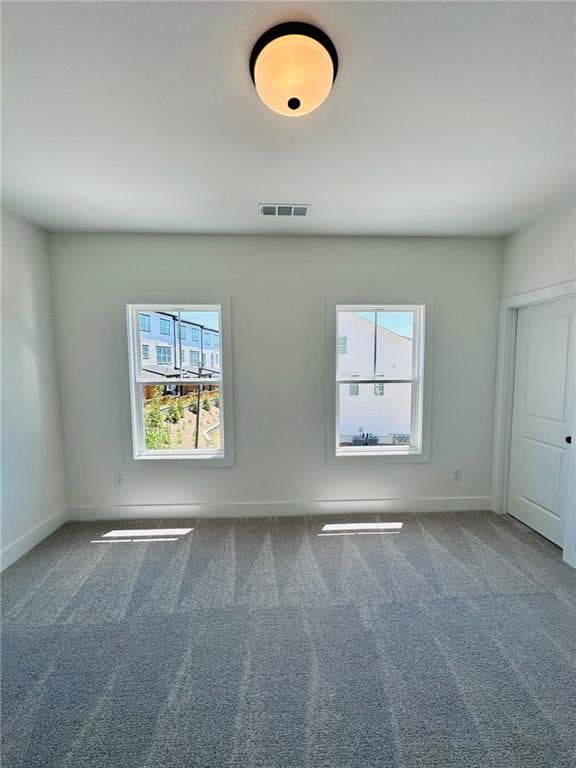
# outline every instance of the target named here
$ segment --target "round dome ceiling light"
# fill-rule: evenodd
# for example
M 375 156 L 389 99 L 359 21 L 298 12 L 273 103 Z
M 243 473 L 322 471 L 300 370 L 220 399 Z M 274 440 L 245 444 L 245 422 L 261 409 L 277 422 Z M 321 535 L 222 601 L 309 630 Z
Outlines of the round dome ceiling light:
M 263 34 L 254 45 L 250 59 L 250 73 L 258 94 L 263 102 L 271 109 L 280 114 L 292 117 L 306 115 L 318 108 L 325 100 L 330 92 L 337 73 L 338 63 L 336 48 L 328 36 L 315 26 L 301 22 L 286 22 L 273 27 Z

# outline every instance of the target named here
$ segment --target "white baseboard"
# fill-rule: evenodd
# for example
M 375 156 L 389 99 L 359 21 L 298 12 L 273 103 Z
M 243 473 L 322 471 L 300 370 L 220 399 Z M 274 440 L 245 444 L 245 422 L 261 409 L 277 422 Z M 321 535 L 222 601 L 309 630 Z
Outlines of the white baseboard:
M 44 521 L 35 526 L 30 530 L 2 549 L 0 555 L 0 571 L 6 568 L 17 560 L 38 544 L 44 539 L 68 521 L 68 510 L 64 509 L 57 512 Z
M 493 509 L 492 500 L 489 496 L 470 497 L 435 497 L 404 499 L 269 501 L 196 504 L 80 506 L 59 511 L 2 549 L 0 555 L 0 570 L 7 568 L 66 522 L 77 521 L 134 519 L 207 518 L 261 517 L 307 515 L 397 513 L 468 511 L 484 511 Z
M 576 548 L 572 547 L 565 547 L 563 551 L 563 561 L 576 570 Z
M 490 496 L 452 497 L 396 499 L 342 500 L 271 501 L 194 504 L 81 506 L 69 508 L 68 519 L 73 521 L 158 518 L 162 519 L 191 517 L 196 518 L 266 517 L 283 516 L 306 515 L 432 512 L 463 511 L 484 511 L 493 509 L 492 500 Z

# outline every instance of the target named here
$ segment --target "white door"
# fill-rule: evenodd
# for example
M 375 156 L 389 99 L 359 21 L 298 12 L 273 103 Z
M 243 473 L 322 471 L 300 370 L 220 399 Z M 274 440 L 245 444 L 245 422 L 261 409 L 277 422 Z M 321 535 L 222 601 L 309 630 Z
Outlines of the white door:
M 518 317 L 508 512 L 559 546 L 563 546 L 564 520 L 567 504 L 568 456 L 570 433 L 569 395 L 571 391 L 569 379 L 570 373 L 569 357 L 573 341 L 570 337 L 572 321 L 573 303 L 569 298 L 519 309 Z

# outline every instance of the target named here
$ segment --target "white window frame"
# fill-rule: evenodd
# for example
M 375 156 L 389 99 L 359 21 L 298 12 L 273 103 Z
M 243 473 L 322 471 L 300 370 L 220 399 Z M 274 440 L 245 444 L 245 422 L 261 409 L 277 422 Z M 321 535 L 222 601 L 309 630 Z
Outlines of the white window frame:
M 430 345 L 430 321 L 431 309 L 428 303 L 404 304 L 370 300 L 350 301 L 339 299 L 332 299 L 327 302 L 327 323 L 331 353 L 328 357 L 329 395 L 328 402 L 329 414 L 327 434 L 327 459 L 329 463 L 340 464 L 350 462 L 355 463 L 359 457 L 367 461 L 428 462 L 430 441 L 428 412 L 430 395 L 429 384 L 424 378 L 425 368 L 429 365 Z M 412 378 L 408 379 L 392 379 L 375 375 L 365 380 L 357 377 L 339 379 L 337 375 L 339 354 L 338 315 L 341 311 L 349 312 L 386 311 L 401 312 L 414 311 L 413 362 Z M 343 448 L 339 444 L 339 385 L 352 383 L 383 384 L 397 382 L 412 383 L 411 434 L 412 444 L 408 446 L 347 446 Z
M 223 304 L 185 304 L 176 302 L 169 304 L 126 304 L 127 317 L 132 436 L 133 459 L 137 461 L 146 460 L 202 460 L 202 466 L 233 466 L 232 443 L 232 424 L 228 422 L 229 411 L 230 381 L 229 371 L 220 370 L 216 376 L 208 377 L 185 376 L 172 378 L 168 381 L 164 377 L 150 378 L 150 373 L 145 378 L 140 375 L 141 369 L 140 351 L 141 346 L 139 316 L 142 311 L 158 312 L 179 310 L 183 312 L 217 312 L 219 316 L 219 325 L 221 337 L 221 346 L 226 352 L 226 364 L 230 360 L 228 335 L 230 331 L 228 317 L 223 322 Z M 183 449 L 149 450 L 145 446 L 144 411 L 142 400 L 142 386 L 174 384 L 196 384 L 215 385 L 219 387 L 221 448 L 217 450 L 203 449 Z

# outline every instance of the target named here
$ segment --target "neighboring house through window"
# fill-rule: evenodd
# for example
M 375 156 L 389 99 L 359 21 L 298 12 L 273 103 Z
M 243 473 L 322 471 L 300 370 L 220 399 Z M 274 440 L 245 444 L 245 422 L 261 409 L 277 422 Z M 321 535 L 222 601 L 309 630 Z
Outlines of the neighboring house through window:
M 387 455 L 412 453 L 421 455 L 423 451 L 423 377 L 424 343 L 424 307 L 420 305 L 393 306 L 389 305 L 337 305 L 336 310 L 336 335 L 337 345 L 335 386 L 336 390 L 335 439 L 336 456 L 371 454 Z
M 133 453 L 135 459 L 214 459 L 216 464 L 230 466 L 232 448 L 229 443 L 225 450 L 222 370 L 215 368 L 215 353 L 190 348 L 191 344 L 200 347 L 200 332 L 215 347 L 221 347 L 221 305 L 190 306 L 130 305 L 127 308 L 130 349 L 130 384 L 132 416 Z M 206 359 L 211 359 L 211 368 L 206 367 Z

